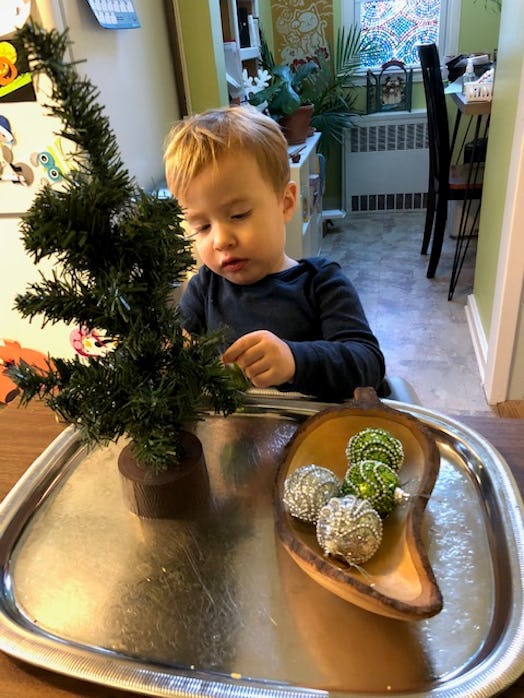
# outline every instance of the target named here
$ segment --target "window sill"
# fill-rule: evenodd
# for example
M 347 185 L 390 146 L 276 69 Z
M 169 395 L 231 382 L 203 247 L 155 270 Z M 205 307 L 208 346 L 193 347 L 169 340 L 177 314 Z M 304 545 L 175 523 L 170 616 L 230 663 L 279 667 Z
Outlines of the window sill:
M 368 68 L 364 68 L 355 72 L 352 78 L 352 85 L 347 85 L 348 87 L 355 86 L 359 87 L 366 86 L 367 82 L 367 72 Z M 413 69 L 413 82 L 422 82 L 422 74 L 421 69 L 419 65 L 415 66 L 407 66 L 407 70 Z M 381 65 L 376 67 L 371 67 L 369 68 L 376 76 L 381 70 Z

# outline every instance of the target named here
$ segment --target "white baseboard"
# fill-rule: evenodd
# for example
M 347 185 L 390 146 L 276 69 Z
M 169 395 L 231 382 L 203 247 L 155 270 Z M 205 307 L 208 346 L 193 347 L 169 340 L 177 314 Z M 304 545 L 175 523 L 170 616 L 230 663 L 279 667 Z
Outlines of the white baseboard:
M 487 359 L 488 343 L 486 335 L 483 327 L 475 300 L 475 296 L 472 294 L 467 297 L 467 303 L 465 307 L 465 312 L 469 330 L 473 345 L 483 387 L 485 383 L 485 376 Z

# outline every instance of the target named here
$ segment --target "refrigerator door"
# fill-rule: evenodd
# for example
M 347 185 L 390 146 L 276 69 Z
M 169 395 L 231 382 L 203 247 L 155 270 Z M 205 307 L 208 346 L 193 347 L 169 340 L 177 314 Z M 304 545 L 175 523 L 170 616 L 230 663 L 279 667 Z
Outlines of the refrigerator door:
M 13 0 L 13 16 L 21 17 L 30 3 L 32 17 L 46 28 L 68 29 L 71 42 L 69 58 L 77 63 L 77 70 L 89 78 L 99 91 L 99 102 L 103 105 L 117 139 L 123 162 L 140 186 L 147 190 L 155 188 L 164 179 L 163 143 L 172 123 L 180 118 L 175 73 L 169 38 L 174 29 L 165 12 L 164 3 L 133 0 L 140 27 L 126 29 L 107 29 L 100 25 L 86 0 L 65 3 L 60 0 Z M 28 94 L 27 81 L 23 90 L 4 89 L 0 79 L 0 203 L 1 233 L 0 278 L 2 285 L 0 300 L 0 337 L 18 341 L 24 346 L 58 355 L 70 354 L 68 328 L 48 325 L 42 330 L 39 316 L 30 322 L 21 318 L 13 309 L 14 297 L 38 277 L 38 270 L 22 248 L 19 228 L 21 217 L 29 209 L 39 188 L 46 182 L 60 188 L 62 175 L 69 165 L 70 144 L 59 136 L 60 124 L 45 113 L 50 91 L 43 78 L 33 82 L 35 95 Z M 2 21 L 0 27 L 0 66 L 18 62 L 17 47 L 13 44 L 14 30 Z M 2 9 L 9 0 L 2 0 Z

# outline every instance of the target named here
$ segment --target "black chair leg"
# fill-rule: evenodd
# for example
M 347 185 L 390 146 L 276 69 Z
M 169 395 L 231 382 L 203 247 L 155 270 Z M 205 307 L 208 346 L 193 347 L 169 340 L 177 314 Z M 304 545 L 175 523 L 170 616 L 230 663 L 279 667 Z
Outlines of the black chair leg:
M 475 229 L 478 229 L 478 222 L 480 211 L 480 205 L 476 210 L 474 216 L 469 232 L 465 230 L 467 224 L 467 220 L 470 214 L 472 203 L 471 198 L 467 203 L 467 208 L 465 201 L 463 205 L 464 209 L 464 224 L 460 226 L 460 229 L 457 237 L 454 260 L 448 293 L 448 300 L 451 301 L 464 263 L 471 239 L 474 237 Z
M 422 256 L 427 254 L 432 232 L 435 213 L 436 194 L 434 188 L 430 186 L 428 190 L 426 215 L 421 252 Z
M 444 197 L 439 195 L 437 201 L 435 223 L 433 233 L 433 239 L 427 271 L 426 278 L 434 278 L 439 262 L 442 249 L 447 219 L 447 199 Z

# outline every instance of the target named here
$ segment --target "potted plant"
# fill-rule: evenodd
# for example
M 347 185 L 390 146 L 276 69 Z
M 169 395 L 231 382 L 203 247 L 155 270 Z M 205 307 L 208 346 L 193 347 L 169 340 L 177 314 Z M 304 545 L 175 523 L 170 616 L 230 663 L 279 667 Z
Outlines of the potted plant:
M 280 125 L 288 141 L 291 145 L 304 142 L 306 138 L 314 108 L 307 94 L 306 87 L 310 76 L 318 70 L 318 64 L 311 61 L 299 65 L 293 70 L 286 64 L 276 65 L 267 44 L 263 44 L 264 68 L 271 75 L 271 82 L 264 88 L 251 96 L 250 103 L 256 107 L 265 104 L 269 113 Z
M 48 112 L 59 118 L 62 125 L 59 135 L 77 146 L 61 187 L 43 186 L 20 225 L 24 247 L 36 263 L 48 257 L 57 263 L 52 271 L 15 298 L 15 308 L 25 317 L 43 316 L 43 324 L 61 321 L 78 326 L 77 338 L 89 338 L 94 349 L 72 359 L 48 357 L 47 370 L 21 361 L 9 367 L 9 375 L 18 387 L 22 405 L 39 396 L 62 420 L 75 426 L 82 441 L 90 445 L 107 443 L 128 437 L 127 461 L 139 463 L 133 472 L 133 511 L 144 516 L 166 516 L 171 499 L 180 491 L 182 503 L 192 502 L 191 492 L 183 491 L 185 457 L 194 454 L 187 487 L 205 486 L 201 450 L 187 430 L 209 410 L 228 416 L 240 403 L 245 385 L 220 363 L 218 347 L 224 338 L 217 334 L 194 338 L 185 337 L 173 298 L 174 289 L 184 281 L 194 262 L 189 241 L 184 238 L 178 201 L 144 192 L 125 169 L 107 117 L 97 102 L 98 90 L 63 59 L 69 43 L 67 32 L 47 31 L 31 21 L 17 32 L 35 74 L 46 74 L 51 84 Z M 155 511 L 149 506 L 156 497 L 156 479 L 171 481 L 171 492 Z M 129 481 L 125 462 L 119 467 Z
M 347 33 L 343 27 L 338 32 L 334 52 L 329 46 L 317 50 L 313 56 L 302 62 L 295 62 L 291 65 L 276 65 L 272 54 L 266 42 L 262 39 L 261 63 L 272 79 L 268 86 L 252 95 L 249 100 L 252 105 L 258 106 L 267 101 L 267 112 L 280 123 L 284 114 L 288 114 L 300 104 L 312 104 L 310 125 L 322 134 L 319 143 L 319 151 L 327 154 L 330 142 L 342 143 L 343 130 L 351 124 L 351 117 L 355 112 L 354 78 L 364 55 L 368 56 L 373 54 L 373 47 L 362 35 L 358 27 L 352 25 Z

